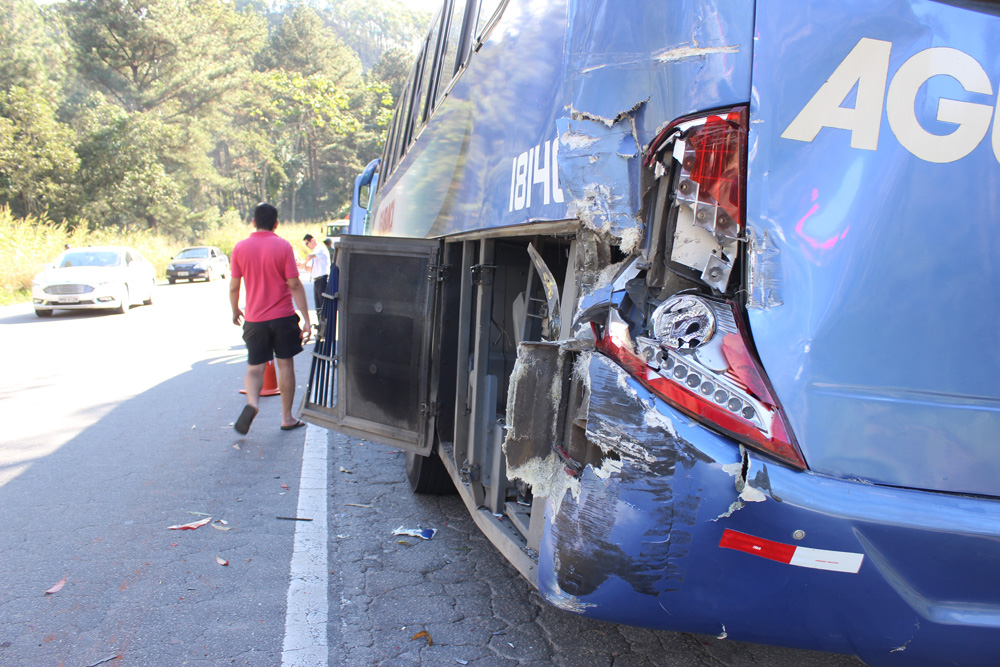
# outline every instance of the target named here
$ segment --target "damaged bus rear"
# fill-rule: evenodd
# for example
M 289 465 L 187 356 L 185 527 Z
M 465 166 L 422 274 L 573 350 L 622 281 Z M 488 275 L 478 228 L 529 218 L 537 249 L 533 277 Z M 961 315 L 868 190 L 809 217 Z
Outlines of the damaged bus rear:
M 1000 503 L 1000 355 L 993 344 L 1000 323 L 993 288 L 999 281 L 994 225 L 1000 220 L 999 3 L 974 0 L 758 0 L 626 0 L 446 0 L 424 41 L 389 130 L 369 211 L 373 236 L 343 236 L 338 244 L 339 292 L 328 295 L 302 414 L 310 422 L 406 450 L 410 485 L 418 492 L 458 491 L 480 529 L 548 601 L 570 612 L 610 621 L 856 655 L 871 664 L 995 664 L 1000 658 Z

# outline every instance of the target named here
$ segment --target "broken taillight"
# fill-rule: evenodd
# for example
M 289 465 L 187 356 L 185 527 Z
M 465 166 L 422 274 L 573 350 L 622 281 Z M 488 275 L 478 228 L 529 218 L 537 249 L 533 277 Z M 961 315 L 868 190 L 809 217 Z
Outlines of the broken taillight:
M 612 358 L 652 392 L 686 414 L 752 448 L 768 453 L 798 468 L 807 468 L 786 418 L 753 351 L 751 339 L 733 295 L 739 292 L 729 281 L 737 260 L 745 223 L 744 208 L 748 114 L 746 106 L 731 110 L 681 119 L 667 127 L 650 145 L 647 162 L 658 178 L 669 179 L 669 210 L 667 231 L 668 264 L 698 287 L 676 293 L 659 303 L 650 316 L 648 335 L 633 338 L 627 322 L 614 310 L 604 326 L 595 328 L 598 349 Z M 716 296 L 706 296 L 704 287 L 711 288 Z
M 642 384 L 668 403 L 705 424 L 728 435 L 750 447 L 770 454 L 800 469 L 807 468 L 783 412 L 767 383 L 766 377 L 747 343 L 746 333 L 738 323 L 736 308 L 731 303 L 686 296 L 671 297 L 698 300 L 713 314 L 715 331 L 706 334 L 701 342 L 688 337 L 686 345 L 673 347 L 676 338 L 666 343 L 664 339 L 637 337 L 633 342 L 627 323 L 614 315 L 602 330 L 595 330 L 597 349 L 612 358 Z M 682 319 L 679 326 L 698 327 L 700 322 L 690 323 Z
M 717 292 L 726 293 L 735 264 L 744 222 L 744 196 L 748 114 L 746 106 L 727 111 L 681 119 L 667 126 L 650 145 L 646 165 L 654 168 L 657 176 L 671 178 L 671 217 L 673 233 L 668 260 L 672 266 L 683 270 Z

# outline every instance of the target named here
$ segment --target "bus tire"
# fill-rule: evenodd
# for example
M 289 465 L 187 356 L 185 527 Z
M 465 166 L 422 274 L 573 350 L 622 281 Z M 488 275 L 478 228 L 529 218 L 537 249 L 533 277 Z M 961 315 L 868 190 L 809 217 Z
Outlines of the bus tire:
M 428 456 L 422 456 L 410 452 L 406 452 L 406 473 L 411 489 L 415 493 L 425 495 L 447 495 L 455 492 L 455 488 L 446 468 L 435 450 Z

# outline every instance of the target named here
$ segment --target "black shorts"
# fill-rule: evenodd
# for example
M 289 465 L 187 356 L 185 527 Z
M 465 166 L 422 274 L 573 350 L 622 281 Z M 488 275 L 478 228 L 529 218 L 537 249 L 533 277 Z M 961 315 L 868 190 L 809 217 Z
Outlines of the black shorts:
M 248 353 L 248 364 L 253 365 L 264 364 L 272 360 L 272 356 L 281 359 L 291 358 L 303 350 L 300 337 L 299 316 L 295 314 L 287 317 L 261 322 L 244 321 L 243 338 L 246 344 Z

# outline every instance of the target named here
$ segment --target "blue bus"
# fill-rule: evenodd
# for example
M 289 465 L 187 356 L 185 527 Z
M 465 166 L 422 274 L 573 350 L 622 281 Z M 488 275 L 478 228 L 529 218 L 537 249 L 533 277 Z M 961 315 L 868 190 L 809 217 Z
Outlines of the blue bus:
M 570 612 L 608 621 L 848 654 L 872 664 L 1000 665 L 1000 313 L 997 226 L 1000 222 L 1000 2 L 991 0 L 446 0 L 424 39 L 388 133 L 369 202 L 354 201 L 369 217 L 367 235 L 342 236 L 338 244 L 339 289 L 327 301 L 341 313 L 335 328 L 328 321 L 317 344 L 303 411 L 309 422 L 407 451 L 406 475 L 416 493 L 459 492 L 479 528 L 548 602 Z

